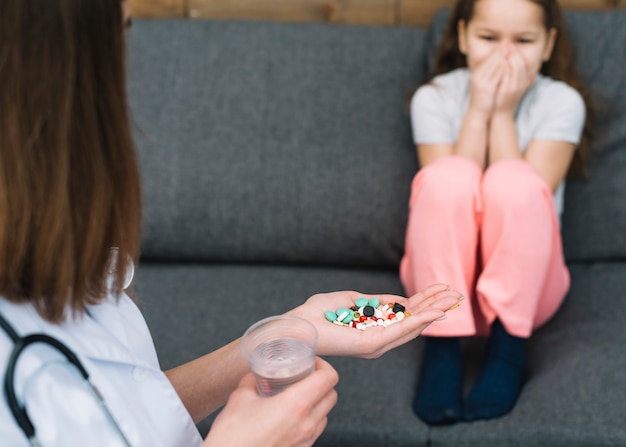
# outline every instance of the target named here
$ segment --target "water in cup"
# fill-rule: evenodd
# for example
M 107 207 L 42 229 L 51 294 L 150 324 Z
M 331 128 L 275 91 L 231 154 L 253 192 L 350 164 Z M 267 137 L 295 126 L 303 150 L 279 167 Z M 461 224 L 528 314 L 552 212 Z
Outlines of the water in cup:
M 314 371 L 315 355 L 314 351 L 302 341 L 291 338 L 273 340 L 260 344 L 252 353 L 252 357 L 258 360 L 254 367 L 259 393 L 263 396 L 272 396 L 305 377 Z
M 317 345 L 317 332 L 313 324 L 306 320 L 293 316 L 281 315 L 266 318 L 250 326 L 243 336 L 241 342 L 242 352 L 250 364 L 256 379 L 259 394 L 265 397 L 272 396 L 282 391 L 289 386 L 310 374 L 315 370 L 315 353 Z

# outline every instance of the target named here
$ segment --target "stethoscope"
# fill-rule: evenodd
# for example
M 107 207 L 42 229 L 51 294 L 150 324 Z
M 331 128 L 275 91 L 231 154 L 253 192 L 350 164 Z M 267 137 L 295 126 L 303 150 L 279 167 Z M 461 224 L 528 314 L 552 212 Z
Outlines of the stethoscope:
M 40 333 L 36 333 L 21 337 L 0 313 L 0 326 L 12 340 L 14 346 L 10 354 L 5 373 L 4 388 L 5 399 L 18 425 L 33 447 L 40 447 L 41 445 L 36 437 L 36 430 L 28 415 L 25 407 L 18 402 L 14 386 L 15 378 L 15 371 L 19 357 L 29 346 L 38 343 L 47 345 L 54 349 L 64 356 L 67 361 L 75 367 L 80 374 L 99 405 L 109 421 L 122 440 L 125 446 L 132 447 L 114 419 L 106 405 L 102 396 L 94 385 L 90 382 L 88 373 L 74 352 L 61 342 L 53 337 Z

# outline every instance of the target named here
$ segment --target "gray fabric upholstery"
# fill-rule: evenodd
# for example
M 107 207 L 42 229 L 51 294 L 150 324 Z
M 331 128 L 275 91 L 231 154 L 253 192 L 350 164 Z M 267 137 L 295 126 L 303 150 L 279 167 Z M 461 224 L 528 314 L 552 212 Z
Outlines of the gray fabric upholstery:
M 237 337 L 253 322 L 296 306 L 313 293 L 340 289 L 403 294 L 396 270 L 402 253 L 410 182 L 417 168 L 404 102 L 407 94 L 424 78 L 443 19 L 438 14 L 432 29 L 213 21 L 137 20 L 129 36 L 129 86 L 144 186 L 144 222 L 143 255 L 135 277 L 136 295 L 153 334 L 163 368 L 168 368 L 212 350 Z M 626 446 L 626 431 L 622 424 L 626 383 L 626 309 L 621 295 L 626 287 L 626 105 L 625 72 L 626 10 L 609 13 L 567 13 L 579 65 L 605 113 L 596 117 L 595 156 L 589 181 L 568 184 L 562 232 L 572 277 L 571 292 L 555 318 L 535 333 L 529 347 L 528 381 L 513 412 L 498 420 L 430 429 L 410 411 L 422 344 L 419 339 L 373 361 L 329 358 L 340 374 L 339 401 L 317 446 L 411 447 L 420 446 Z M 467 342 L 468 386 L 478 367 L 483 340 Z M 208 431 L 213 417 L 199 423 L 200 432 Z
M 342 27 L 304 24 L 275 26 L 259 22 L 171 21 L 138 21 L 131 31 L 130 88 L 145 184 L 144 256 L 149 257 L 236 261 L 259 260 L 386 266 L 396 265 L 402 253 L 409 183 L 417 167 L 403 102 L 422 71 L 422 30 L 367 27 Z
M 567 257 L 571 260 L 608 259 L 626 259 L 626 58 L 626 8 L 612 13 L 591 12 L 587 13 L 570 13 L 566 16 L 571 35 L 577 47 L 577 63 L 595 102 L 594 130 L 596 137 L 592 150 L 589 181 L 571 183 L 566 194 L 563 234 Z
M 421 343 L 419 339 L 376 360 L 328 358 L 340 373 L 339 402 L 330 415 L 328 428 L 316 445 L 331 447 L 360 445 L 376 447 L 453 446 L 622 446 L 626 441 L 626 430 L 622 425 L 626 361 L 623 351 L 626 341 L 626 311 L 611 311 L 618 308 L 615 297 L 620 295 L 624 286 L 624 263 L 599 263 L 572 265 L 572 291 L 554 320 L 536 332 L 529 350 L 528 381 L 517 405 L 511 414 L 498 420 L 430 429 L 411 413 L 411 402 L 418 372 Z M 171 367 L 210 351 L 240 336 L 247 327 L 258 319 L 284 311 L 299 304 L 307 297 L 317 292 L 354 288 L 364 293 L 403 293 L 394 271 L 282 266 L 145 263 L 137 272 L 136 291 L 140 298 L 140 306 L 150 326 L 164 368 Z M 466 367 L 476 371 L 480 342 L 476 342 L 470 349 Z M 207 432 L 213 417 L 200 423 L 201 432 Z

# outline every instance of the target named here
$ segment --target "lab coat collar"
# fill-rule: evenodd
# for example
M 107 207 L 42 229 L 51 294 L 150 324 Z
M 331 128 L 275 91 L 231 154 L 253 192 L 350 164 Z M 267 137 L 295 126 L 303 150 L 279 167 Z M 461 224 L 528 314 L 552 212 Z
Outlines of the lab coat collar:
M 94 359 L 132 364 L 137 364 L 137 360 L 129 346 L 129 341 L 125 325 L 117 306 L 127 306 L 130 298 L 123 294 L 118 300 L 114 297 L 110 297 L 100 304 L 88 306 L 86 314 L 72 315 L 68 309 L 64 323 L 58 324 L 53 324 L 41 318 L 32 305 L 10 303 L 4 299 L 0 299 L 0 311 L 14 328 L 21 337 L 34 333 L 43 333 L 58 339 L 79 355 Z

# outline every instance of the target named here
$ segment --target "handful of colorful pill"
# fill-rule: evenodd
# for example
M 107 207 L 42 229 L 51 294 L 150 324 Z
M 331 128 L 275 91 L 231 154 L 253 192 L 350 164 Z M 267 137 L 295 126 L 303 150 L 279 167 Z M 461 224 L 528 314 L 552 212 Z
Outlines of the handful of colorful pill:
M 393 303 L 381 305 L 379 299 L 375 297 L 369 299 L 365 297 L 361 297 L 355 300 L 355 305 L 349 308 L 340 308 L 335 311 L 329 310 L 325 311 L 325 318 L 330 322 L 337 325 L 355 328 L 360 330 L 364 330 L 370 327 L 379 326 L 387 327 L 410 316 L 410 312 L 406 311 L 405 307 L 399 303 Z

